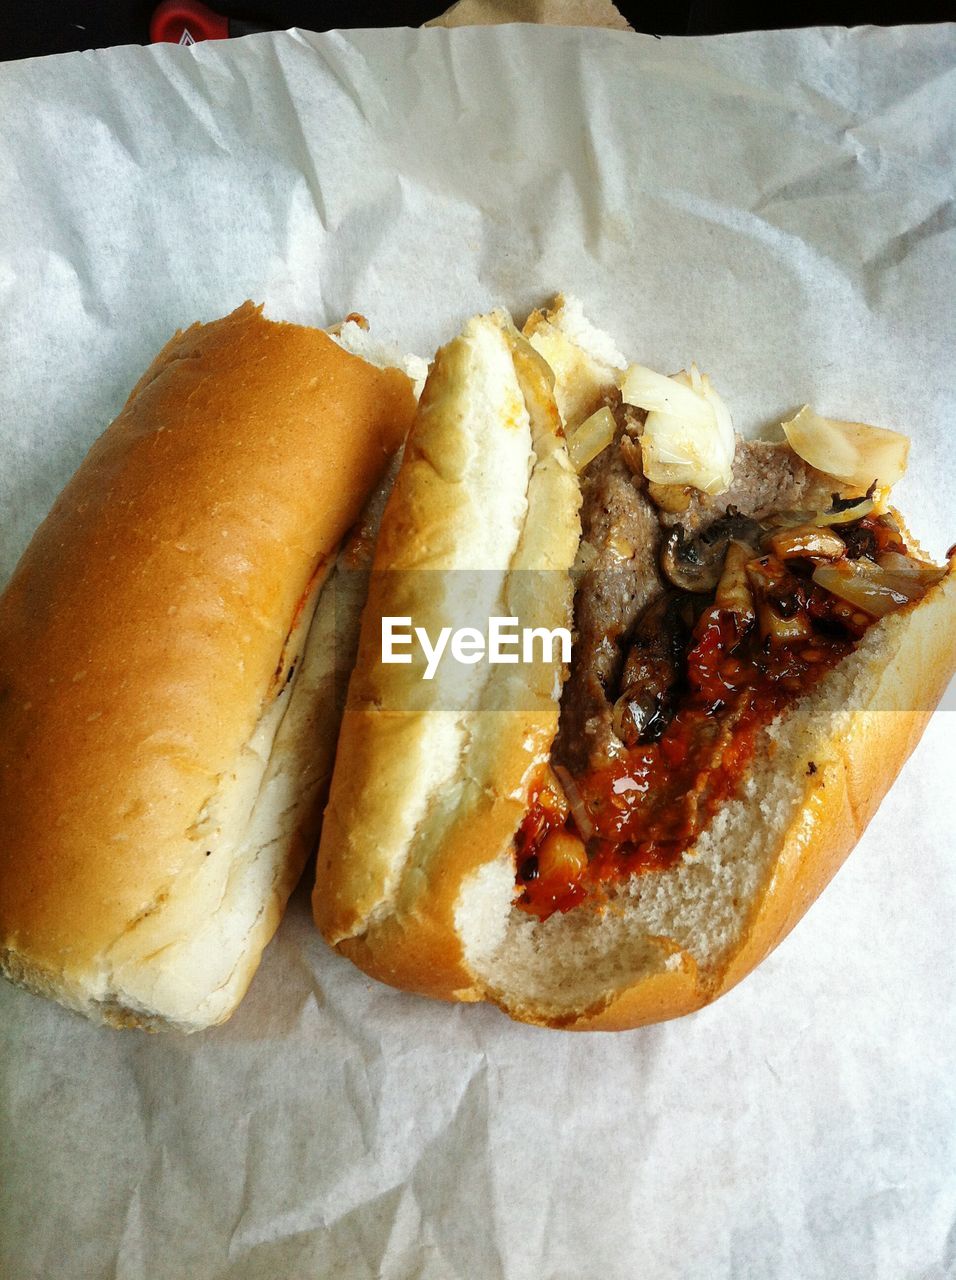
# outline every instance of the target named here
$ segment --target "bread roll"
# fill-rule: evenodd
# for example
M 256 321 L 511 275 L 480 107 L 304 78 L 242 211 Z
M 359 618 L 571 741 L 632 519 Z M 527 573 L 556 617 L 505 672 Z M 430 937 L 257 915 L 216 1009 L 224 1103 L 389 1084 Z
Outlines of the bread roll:
M 416 405 L 411 380 L 398 368 L 377 368 L 319 330 L 268 321 L 248 302 L 229 316 L 176 333 L 134 388 L 122 412 L 92 448 L 27 548 L 0 602 L 0 965 L 6 976 L 93 1018 L 116 1025 L 196 1030 L 229 1017 L 250 981 L 313 841 L 337 721 L 329 621 L 309 630 L 338 546 L 405 435 Z

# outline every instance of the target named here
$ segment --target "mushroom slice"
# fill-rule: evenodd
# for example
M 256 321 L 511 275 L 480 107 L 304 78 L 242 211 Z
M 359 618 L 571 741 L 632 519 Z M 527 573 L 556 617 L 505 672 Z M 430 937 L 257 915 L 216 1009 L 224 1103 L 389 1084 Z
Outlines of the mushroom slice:
M 720 581 L 727 547 L 732 539 L 756 546 L 764 532 L 762 526 L 756 521 L 744 516 L 733 507 L 728 507 L 726 515 L 717 520 L 695 539 L 688 540 L 682 523 L 676 524 L 664 540 L 661 553 L 661 570 L 667 580 L 680 589 L 697 594 L 706 594 L 715 589 Z

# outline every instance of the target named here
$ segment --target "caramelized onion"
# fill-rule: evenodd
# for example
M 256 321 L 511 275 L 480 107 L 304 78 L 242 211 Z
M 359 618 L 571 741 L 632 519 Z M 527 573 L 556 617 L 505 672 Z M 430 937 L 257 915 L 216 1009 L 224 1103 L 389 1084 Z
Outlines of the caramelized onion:
M 576 471 L 580 472 L 612 442 L 616 431 L 616 426 L 613 414 L 607 406 L 598 409 L 567 436 L 567 443 L 570 460 Z
M 801 586 L 778 564 L 768 558 L 750 560 L 746 567 L 747 576 L 753 593 L 761 636 L 776 645 L 787 645 L 812 638 L 813 628 L 804 608 L 805 602 Z
M 919 562 L 906 555 L 891 551 L 887 551 L 878 556 L 877 563 L 879 567 L 887 576 L 887 581 L 911 599 L 920 599 L 930 587 L 941 580 L 945 575 L 945 569 Z
M 553 812 L 560 814 L 562 818 L 566 818 L 569 808 L 565 792 L 552 766 L 548 765 L 545 769 L 543 780 L 538 794 L 540 803 Z
M 550 390 L 554 390 L 556 379 L 556 374 L 547 360 L 523 335 L 512 332 L 511 339 L 516 350 L 522 354 L 532 366 L 536 368 L 546 383 Z
M 560 785 L 568 804 L 571 814 L 582 837 L 586 840 L 590 839 L 594 833 L 594 825 L 589 812 L 578 787 L 569 771 L 563 766 L 554 763 L 552 767 L 552 772 Z
M 749 561 L 753 556 L 753 548 L 742 542 L 733 539 L 728 546 L 721 576 L 717 586 L 714 604 L 717 608 L 737 615 L 744 624 L 749 623 L 754 618 L 754 603 L 747 576 L 746 568 Z
M 661 374 L 644 366 L 633 364 L 626 370 L 621 383 L 621 394 L 624 402 L 650 412 L 656 412 L 679 418 L 690 428 L 709 429 L 713 426 L 714 416 L 712 408 L 703 397 L 683 380 Z
M 659 509 L 667 513 L 678 514 L 686 511 L 690 505 L 692 497 L 692 491 L 689 486 L 673 484 L 657 484 L 648 481 L 647 489 L 648 495 Z
M 816 517 L 814 523 L 821 528 L 853 522 L 872 513 L 876 506 L 873 499 L 864 497 L 857 503 L 842 510 L 822 513 Z
M 757 611 L 761 634 L 765 638 L 770 638 L 774 644 L 788 645 L 813 638 L 813 629 L 809 619 L 803 610 L 799 610 L 789 617 L 783 617 L 766 601 L 761 601 Z
M 939 580 L 932 572 L 921 571 L 914 565 L 906 572 L 890 572 L 881 566 L 863 561 L 847 561 L 834 564 L 817 566 L 813 574 L 813 581 L 834 595 L 878 619 L 922 596 L 934 580 Z
M 815 525 L 803 525 L 778 531 L 771 535 L 770 540 L 774 553 L 782 560 L 797 557 L 809 557 L 813 559 L 832 560 L 840 559 L 846 553 L 846 546 L 842 539 L 828 528 L 822 528 Z
M 877 562 L 881 568 L 890 572 L 902 573 L 909 573 L 921 567 L 908 556 L 900 553 L 887 551 L 878 556 Z

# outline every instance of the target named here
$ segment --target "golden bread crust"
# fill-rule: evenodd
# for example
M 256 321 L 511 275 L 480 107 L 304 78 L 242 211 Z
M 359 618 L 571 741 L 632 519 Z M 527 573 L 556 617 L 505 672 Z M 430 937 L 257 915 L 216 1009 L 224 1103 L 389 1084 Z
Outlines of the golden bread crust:
M 9 974 L 70 1003 L 82 1005 L 99 979 L 103 955 L 137 923 L 161 913 L 178 878 L 196 872 L 205 855 L 199 818 L 276 693 L 283 649 L 297 611 L 331 567 L 336 547 L 401 440 L 415 410 L 411 384 L 399 370 L 380 370 L 346 352 L 321 331 L 269 321 L 249 302 L 223 319 L 174 335 L 135 387 L 121 413 L 92 448 L 28 547 L 0 601 L 0 951 Z M 265 904 L 249 964 L 249 977 L 278 918 L 280 903 Z M 305 847 L 289 853 L 289 874 L 276 893 L 285 900 Z

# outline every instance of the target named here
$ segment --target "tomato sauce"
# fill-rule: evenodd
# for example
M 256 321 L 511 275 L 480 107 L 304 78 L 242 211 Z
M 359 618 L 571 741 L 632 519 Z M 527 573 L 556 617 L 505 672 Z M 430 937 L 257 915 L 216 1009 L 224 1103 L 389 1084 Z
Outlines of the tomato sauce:
M 543 920 L 556 912 L 566 912 L 586 899 L 601 902 L 610 886 L 632 874 L 674 866 L 707 826 L 720 806 L 735 795 L 755 751 L 760 730 L 849 653 L 867 625 L 831 594 L 806 583 L 800 609 L 811 625 L 809 637 L 783 645 L 764 640 L 755 623 L 743 628 L 737 615 L 710 607 L 700 616 L 687 657 L 676 711 L 659 739 L 624 750 L 614 764 L 565 781 L 563 797 L 546 784 L 538 790 L 516 838 L 518 907 Z M 578 836 L 578 841 L 553 839 L 556 831 Z M 583 842 L 587 857 L 566 856 Z

